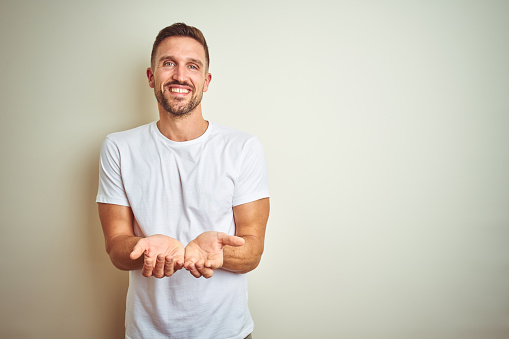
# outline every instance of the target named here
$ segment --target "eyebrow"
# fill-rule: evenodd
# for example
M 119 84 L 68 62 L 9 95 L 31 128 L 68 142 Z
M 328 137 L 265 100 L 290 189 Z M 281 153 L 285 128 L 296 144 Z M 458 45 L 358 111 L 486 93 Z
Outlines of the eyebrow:
M 199 59 L 191 58 L 187 58 L 186 61 L 188 62 L 192 62 L 197 64 L 201 67 L 203 67 L 203 63 Z M 159 63 L 166 60 L 173 60 L 177 59 L 173 56 L 163 56 L 159 59 Z

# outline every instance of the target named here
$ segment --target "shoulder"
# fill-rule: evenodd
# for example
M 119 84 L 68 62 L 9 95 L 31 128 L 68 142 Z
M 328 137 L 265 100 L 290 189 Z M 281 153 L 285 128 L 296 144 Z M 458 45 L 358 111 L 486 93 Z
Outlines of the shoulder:
M 239 164 L 247 161 L 247 159 L 253 159 L 253 161 L 261 161 L 265 156 L 262 144 L 258 138 L 254 135 L 229 127 L 218 124 L 213 124 L 209 141 L 211 141 L 211 147 L 212 147 L 221 154 L 230 158 L 234 162 Z
M 150 131 L 155 122 L 151 122 L 153 123 L 146 124 L 138 127 L 123 131 L 111 133 L 106 136 L 106 140 L 113 143 L 117 145 L 128 144 L 134 142 L 138 142 L 144 138 L 150 135 Z
M 226 126 L 219 124 L 214 123 L 212 126 L 211 138 L 215 139 L 219 139 L 225 141 L 226 143 L 233 144 L 241 146 L 241 145 L 245 145 L 251 143 L 255 143 L 259 142 L 257 137 L 249 133 L 242 131 Z

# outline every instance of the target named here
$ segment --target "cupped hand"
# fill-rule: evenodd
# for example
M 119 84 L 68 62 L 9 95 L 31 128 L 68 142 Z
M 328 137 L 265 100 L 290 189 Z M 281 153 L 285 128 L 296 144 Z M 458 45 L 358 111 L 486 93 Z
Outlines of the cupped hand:
M 142 255 L 144 255 L 144 264 L 142 270 L 142 275 L 146 277 L 153 276 L 157 278 L 169 277 L 173 275 L 176 271 L 181 269 L 184 265 L 184 246 L 177 240 L 167 236 L 159 234 L 156 234 L 139 240 L 130 255 L 131 260 L 137 260 Z
M 187 245 L 185 249 L 185 255 L 184 268 L 188 270 L 191 274 L 197 278 L 202 277 L 209 278 L 213 276 L 214 270 L 222 267 L 223 263 L 223 248 L 225 245 L 234 246 L 242 246 L 245 242 L 243 238 L 226 234 L 222 232 L 208 231 L 201 234 Z

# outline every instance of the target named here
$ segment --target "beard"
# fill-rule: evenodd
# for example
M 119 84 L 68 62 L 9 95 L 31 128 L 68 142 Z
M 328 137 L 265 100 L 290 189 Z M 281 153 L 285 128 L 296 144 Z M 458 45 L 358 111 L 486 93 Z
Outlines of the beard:
M 169 85 L 175 84 L 176 85 L 183 85 L 188 86 L 192 88 L 192 94 L 190 100 L 186 103 L 187 98 L 173 98 L 171 104 L 167 97 L 165 97 L 160 89 L 155 90 L 155 95 L 158 102 L 167 112 L 176 117 L 183 117 L 189 113 L 197 107 L 200 103 L 203 95 L 202 93 L 198 94 L 195 93 L 195 87 L 185 83 L 180 83 L 175 81 L 171 83 L 165 84 L 164 89 Z

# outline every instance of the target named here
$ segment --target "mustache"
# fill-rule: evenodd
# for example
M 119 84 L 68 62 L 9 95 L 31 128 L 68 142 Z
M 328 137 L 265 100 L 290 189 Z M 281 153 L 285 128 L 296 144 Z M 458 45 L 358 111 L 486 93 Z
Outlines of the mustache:
M 175 85 L 186 86 L 192 88 L 194 91 L 194 86 L 191 84 L 186 82 L 182 82 L 175 80 L 176 81 L 172 81 L 167 83 L 166 82 L 164 86 L 166 87 L 171 85 Z

